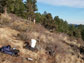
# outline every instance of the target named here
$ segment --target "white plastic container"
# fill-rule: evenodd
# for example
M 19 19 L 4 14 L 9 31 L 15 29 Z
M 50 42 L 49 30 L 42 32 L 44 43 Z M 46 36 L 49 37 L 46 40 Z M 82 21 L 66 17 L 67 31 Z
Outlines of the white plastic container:
M 31 39 L 31 47 L 34 48 L 35 48 L 36 44 L 37 41 L 35 39 Z

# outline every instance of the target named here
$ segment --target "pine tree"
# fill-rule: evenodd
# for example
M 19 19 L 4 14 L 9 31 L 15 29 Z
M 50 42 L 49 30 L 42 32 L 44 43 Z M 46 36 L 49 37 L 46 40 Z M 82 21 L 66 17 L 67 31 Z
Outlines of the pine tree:
M 0 12 L 4 12 L 5 14 L 9 12 L 9 13 L 13 13 L 18 15 L 21 16 L 22 16 L 25 10 L 25 6 L 22 0 L 0 0 Z
M 9 0 L 0 0 L 0 12 L 5 12 L 6 14 L 7 8 L 7 1 Z
M 34 12 L 38 10 L 37 7 L 36 2 L 37 4 L 37 0 L 33 0 L 33 10 Z
M 37 2 L 36 0 L 27 0 L 26 5 L 28 17 L 28 21 L 29 19 L 30 21 L 35 18 L 35 13 L 33 12 L 37 11 L 36 1 Z
M 82 30 L 81 34 L 83 41 L 84 39 L 84 30 Z
M 2 11 L 0 12 L 4 12 L 6 15 L 7 11 L 7 8 L 11 5 L 10 2 L 14 0 L 0 0 L 0 7 Z
M 22 16 L 23 12 L 24 13 L 26 9 L 24 3 L 23 4 L 22 0 L 15 0 L 14 4 L 14 8 L 13 12 L 18 15 L 21 16 Z
M 31 19 L 33 13 L 33 9 L 32 0 L 27 0 L 26 5 L 27 10 L 28 20 L 32 20 Z

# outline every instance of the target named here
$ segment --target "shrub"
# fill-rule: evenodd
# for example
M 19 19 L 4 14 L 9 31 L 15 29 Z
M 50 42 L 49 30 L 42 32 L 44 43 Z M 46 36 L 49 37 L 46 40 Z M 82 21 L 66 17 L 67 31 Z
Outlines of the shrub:
M 28 42 L 28 41 L 30 38 L 27 34 L 26 32 L 22 32 L 16 36 L 20 38 L 19 39 L 24 41 L 27 42 Z
M 23 22 L 14 21 L 16 22 L 12 23 L 11 27 L 12 25 L 12 29 L 13 28 L 19 31 L 26 31 L 28 29 L 28 25 Z
M 1 16 L 0 20 L 0 24 L 3 25 L 7 25 L 11 23 L 11 20 L 5 17 L 3 19 Z

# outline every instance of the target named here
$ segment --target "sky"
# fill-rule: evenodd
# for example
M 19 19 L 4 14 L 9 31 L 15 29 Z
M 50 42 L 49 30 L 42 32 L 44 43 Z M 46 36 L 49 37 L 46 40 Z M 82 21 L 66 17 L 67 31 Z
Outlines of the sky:
M 37 0 L 37 2 L 38 12 L 43 13 L 45 11 L 46 11 L 52 14 L 53 18 L 55 16 L 58 16 L 64 20 L 65 20 L 70 24 L 84 24 L 84 0 Z

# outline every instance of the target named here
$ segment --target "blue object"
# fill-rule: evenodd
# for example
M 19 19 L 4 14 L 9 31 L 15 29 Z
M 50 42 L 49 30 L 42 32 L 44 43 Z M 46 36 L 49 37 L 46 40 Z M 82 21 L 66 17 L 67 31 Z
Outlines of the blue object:
M 1 51 L 5 52 L 6 51 L 10 51 L 11 50 L 11 46 L 7 45 L 9 46 L 3 46 L 1 49 Z
M 18 55 L 19 50 L 17 53 L 17 50 L 15 50 L 11 49 L 11 46 L 9 44 L 8 46 L 4 46 L 1 48 L 0 49 L 1 52 L 6 54 L 13 55 Z

